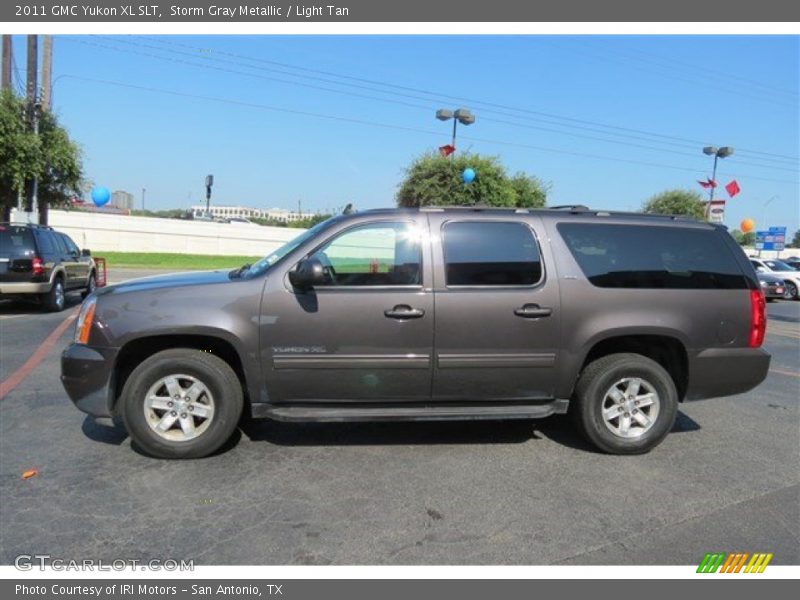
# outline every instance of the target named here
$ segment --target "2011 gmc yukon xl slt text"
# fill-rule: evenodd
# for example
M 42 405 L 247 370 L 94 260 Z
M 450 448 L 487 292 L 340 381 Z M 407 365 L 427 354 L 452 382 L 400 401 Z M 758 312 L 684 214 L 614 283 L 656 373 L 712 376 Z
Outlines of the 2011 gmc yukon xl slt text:
M 446 209 L 375 210 L 333 218 L 303 233 L 256 264 L 238 269 L 147 278 L 96 290 L 82 305 L 73 342 L 62 354 L 62 382 L 78 408 L 94 416 L 121 418 L 137 446 L 153 456 L 180 458 L 212 454 L 232 435 L 242 416 L 308 421 L 536 418 L 569 411 L 581 432 L 602 451 L 621 454 L 644 453 L 658 444 L 672 428 L 679 402 L 746 392 L 765 379 L 771 358 L 761 348 L 766 326 L 763 295 L 751 263 L 723 227 L 681 218 L 592 211 L 581 206 L 558 210 Z

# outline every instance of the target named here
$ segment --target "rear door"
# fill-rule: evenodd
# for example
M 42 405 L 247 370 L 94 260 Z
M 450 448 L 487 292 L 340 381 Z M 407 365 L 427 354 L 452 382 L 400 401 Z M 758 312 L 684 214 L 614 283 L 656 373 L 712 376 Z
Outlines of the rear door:
M 62 234 L 68 249 L 68 253 L 72 262 L 72 266 L 74 274 L 74 287 L 83 287 L 87 284 L 91 265 L 91 261 L 90 257 L 84 257 L 76 243 L 66 234 Z
M 4 224 L 0 224 L 0 282 L 31 282 L 32 278 L 33 259 L 36 255 L 36 247 L 33 233 L 30 227 Z
M 65 285 L 67 289 L 73 289 L 79 285 L 80 277 L 79 273 L 80 267 L 78 262 L 79 254 L 77 247 L 72 243 L 67 236 L 59 232 L 54 232 L 58 247 L 61 253 L 61 262 L 64 268 L 66 277 Z
M 558 285 L 547 245 L 540 243 L 541 221 L 538 217 L 510 215 L 450 215 L 430 213 L 432 235 L 442 241 L 434 246 L 435 302 L 435 357 L 433 399 L 440 401 L 478 400 L 523 400 L 552 398 L 555 388 L 560 328 Z

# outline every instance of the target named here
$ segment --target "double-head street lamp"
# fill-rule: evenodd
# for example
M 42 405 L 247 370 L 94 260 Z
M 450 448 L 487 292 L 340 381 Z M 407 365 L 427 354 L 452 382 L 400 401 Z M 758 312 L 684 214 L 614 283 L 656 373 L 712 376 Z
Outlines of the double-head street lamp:
M 720 147 L 718 148 L 714 146 L 707 146 L 702 149 L 704 154 L 714 157 L 714 160 L 712 173 L 710 191 L 709 202 L 713 201 L 715 188 L 716 188 L 716 174 L 718 159 L 728 157 L 734 153 L 733 147 L 727 146 Z
M 463 125 L 472 125 L 475 121 L 475 117 L 468 109 L 460 108 L 453 111 L 446 109 L 440 109 L 436 111 L 436 118 L 443 121 L 453 120 L 453 130 L 450 155 L 455 151 L 456 143 L 457 124 L 460 123 Z

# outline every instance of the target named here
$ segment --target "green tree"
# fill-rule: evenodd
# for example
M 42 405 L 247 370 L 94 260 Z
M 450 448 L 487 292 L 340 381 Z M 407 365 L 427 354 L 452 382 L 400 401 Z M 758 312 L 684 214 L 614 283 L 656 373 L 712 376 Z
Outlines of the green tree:
M 8 219 L 11 208 L 16 205 L 19 194 L 23 193 L 27 181 L 38 177 L 38 195 L 40 210 L 40 223 L 47 224 L 47 206 L 64 204 L 71 196 L 80 194 L 80 184 L 82 176 L 81 155 L 80 150 L 52 113 L 45 113 L 40 116 L 38 137 L 31 132 L 26 114 L 25 101 L 9 90 L 4 90 L 0 96 L 0 203 L 2 207 L 4 220 Z
M 536 207 L 545 205 L 548 188 L 537 178 L 519 173 L 511 178 L 497 157 L 466 153 L 447 158 L 435 153 L 427 153 L 417 157 L 406 170 L 404 179 L 400 184 L 395 198 L 399 207 L 414 207 L 435 205 L 442 206 L 469 206 L 479 204 L 501 207 Z M 468 168 L 474 169 L 476 178 L 467 185 L 463 180 L 463 171 Z
M 692 217 L 701 220 L 705 219 L 705 203 L 700 193 L 695 191 L 682 189 L 672 189 L 660 193 L 652 197 L 643 204 L 643 211 L 647 213 L 663 214 L 668 215 L 682 215 Z
M 738 244 L 742 246 L 753 246 L 755 242 L 755 232 L 743 233 L 740 229 L 735 229 L 730 231 L 731 235 Z
M 798 229 L 794 234 L 792 241 L 790 245 L 793 248 L 800 248 L 800 229 Z

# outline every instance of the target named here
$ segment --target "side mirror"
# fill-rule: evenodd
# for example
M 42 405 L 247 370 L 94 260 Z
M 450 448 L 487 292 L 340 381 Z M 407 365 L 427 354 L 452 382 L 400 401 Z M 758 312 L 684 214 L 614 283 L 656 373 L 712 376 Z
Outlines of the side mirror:
M 324 283 L 325 279 L 324 268 L 322 264 L 318 259 L 312 258 L 308 258 L 299 262 L 295 270 L 289 273 L 289 280 L 294 287 L 302 290 L 306 290 L 312 288 L 316 285 Z
M 90 257 L 91 255 L 91 251 L 88 249 L 83 249 L 81 252 L 81 256 L 86 257 Z

